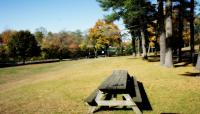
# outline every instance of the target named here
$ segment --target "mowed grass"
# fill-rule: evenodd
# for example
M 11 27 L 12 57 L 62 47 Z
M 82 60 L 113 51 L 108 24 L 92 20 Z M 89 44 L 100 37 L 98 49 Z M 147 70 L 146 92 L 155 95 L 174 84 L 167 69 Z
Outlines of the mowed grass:
M 5 68 L 0 68 L 0 114 L 20 114 L 24 113 L 31 114 L 50 114 L 54 113 L 75 114 L 86 114 L 88 111 L 88 105 L 85 104 L 84 100 L 92 91 L 98 87 L 105 78 L 111 74 L 113 70 L 121 69 L 128 70 L 129 74 L 136 76 L 139 81 L 142 82 L 152 108 L 151 112 L 143 110 L 145 114 L 173 113 L 190 114 L 200 114 L 200 77 L 186 76 L 194 73 L 198 73 L 191 65 L 167 69 L 169 68 L 160 67 L 159 62 L 150 62 L 144 61 L 139 58 L 134 58 L 130 57 L 114 57 L 108 58 L 86 59 L 53 63 L 43 64 L 29 65 Z M 132 114 L 133 110 L 120 110 L 104 111 L 102 110 L 96 113 L 109 114 Z

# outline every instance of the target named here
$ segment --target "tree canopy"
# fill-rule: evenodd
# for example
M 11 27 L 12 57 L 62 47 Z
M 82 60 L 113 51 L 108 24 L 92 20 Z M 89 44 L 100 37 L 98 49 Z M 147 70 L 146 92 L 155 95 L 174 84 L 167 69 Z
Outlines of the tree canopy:
M 106 49 L 110 46 L 116 44 L 120 44 L 121 40 L 121 34 L 119 29 L 116 25 L 111 22 L 109 22 L 102 20 L 98 20 L 94 26 L 95 27 L 90 28 L 88 35 L 89 38 L 92 44 L 93 46 L 94 44 L 95 49 L 106 48 Z
M 25 63 L 26 58 L 29 57 L 35 56 L 39 55 L 40 51 L 40 47 L 37 44 L 37 42 L 33 34 L 32 34 L 28 31 L 18 31 L 20 32 L 16 32 L 11 38 L 8 44 L 9 51 L 12 56 L 15 57 L 21 57 L 19 58 L 23 59 L 23 63 Z

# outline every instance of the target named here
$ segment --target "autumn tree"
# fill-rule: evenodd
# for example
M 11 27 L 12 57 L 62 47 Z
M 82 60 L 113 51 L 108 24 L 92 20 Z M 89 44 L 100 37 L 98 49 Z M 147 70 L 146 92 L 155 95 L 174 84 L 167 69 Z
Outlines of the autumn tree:
M 112 22 L 108 22 L 103 20 L 98 20 L 95 25 L 94 27 L 90 28 L 88 35 L 89 38 L 92 43 L 93 45 L 94 43 L 95 53 L 96 53 L 98 49 L 103 48 L 107 49 L 106 50 L 106 52 L 109 46 L 113 46 L 115 44 L 119 46 L 119 45 L 121 41 L 121 36 L 119 28 L 114 24 Z
M 25 61 L 27 57 L 29 57 L 38 56 L 40 53 L 40 47 L 39 47 L 35 38 L 33 34 L 32 34 L 28 31 L 18 31 L 20 32 L 16 32 L 11 38 L 8 43 L 8 46 L 10 54 L 14 57 L 18 57 L 22 59 L 24 64 L 25 64 Z
M 129 29 L 130 33 L 132 37 L 132 43 L 133 49 L 135 49 L 135 35 L 134 31 L 139 31 L 140 33 L 141 38 L 142 42 L 142 46 L 143 54 L 142 54 L 144 59 L 147 59 L 146 46 L 146 39 L 148 39 L 146 35 L 146 27 L 148 22 L 152 21 L 153 18 L 151 17 L 154 17 L 155 9 L 151 3 L 145 0 L 123 0 L 119 1 L 109 0 L 97 0 L 100 4 L 101 7 L 106 11 L 113 11 L 107 17 L 112 20 L 117 20 L 121 18 L 123 21 L 127 29 Z M 133 50 L 134 54 L 136 52 Z
M 0 40 L 0 57 L 1 61 L 5 62 L 9 60 L 9 57 L 8 50 L 9 52 L 8 47 L 7 45 L 10 40 L 12 36 L 13 35 L 17 32 L 13 30 L 6 30 L 2 32 Z
M 43 41 L 41 45 L 42 47 L 43 53 L 43 57 L 46 58 L 59 58 L 60 60 L 64 58 L 71 57 L 73 57 L 78 53 L 79 49 L 80 39 L 81 38 L 76 35 L 80 33 L 72 32 L 68 32 L 62 31 L 58 33 L 51 33 L 51 34 L 46 37 L 48 38 L 43 39 Z
M 3 41 L 0 33 L 0 61 L 3 62 L 7 61 L 8 57 L 8 51 L 7 46 L 3 44 Z
M 13 35 L 17 32 L 16 31 L 10 30 L 5 30 L 4 33 L 3 31 L 1 35 L 2 39 L 2 43 L 5 45 L 7 45 L 9 41 L 12 36 Z
M 149 38 L 149 45 L 148 54 L 152 48 L 156 48 L 157 42 L 156 36 L 156 32 L 155 27 L 149 24 L 147 29 Z
M 2 44 L 3 43 L 1 33 L 0 36 L 0 44 Z

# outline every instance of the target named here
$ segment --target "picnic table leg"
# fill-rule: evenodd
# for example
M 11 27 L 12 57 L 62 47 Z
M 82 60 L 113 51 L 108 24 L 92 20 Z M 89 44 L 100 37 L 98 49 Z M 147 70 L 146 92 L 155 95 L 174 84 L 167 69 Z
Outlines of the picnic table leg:
M 132 99 L 129 94 L 124 94 L 124 96 L 126 100 L 131 102 L 132 104 L 132 106 L 131 107 L 136 114 L 142 114 L 142 113 L 136 104 Z
M 95 100 L 97 104 L 102 100 L 100 99 L 104 96 L 103 92 L 102 92 L 99 90 L 95 99 Z
M 91 114 L 95 112 L 93 111 L 95 111 L 97 107 L 95 106 L 91 106 L 89 109 L 89 110 L 88 114 Z

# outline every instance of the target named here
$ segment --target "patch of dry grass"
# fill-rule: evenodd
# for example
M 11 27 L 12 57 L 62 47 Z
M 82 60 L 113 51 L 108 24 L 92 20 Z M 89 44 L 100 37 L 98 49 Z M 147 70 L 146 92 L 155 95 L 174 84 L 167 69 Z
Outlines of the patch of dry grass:
M 139 81 L 143 83 L 146 92 L 153 109 L 152 111 L 144 111 L 144 113 L 158 114 L 159 113 L 175 113 L 196 114 L 200 113 L 200 77 L 189 76 L 192 73 L 197 73 L 192 66 L 179 67 L 171 69 L 161 67 L 158 62 L 147 62 L 137 58 L 127 57 L 113 57 L 111 58 L 87 59 L 72 61 L 66 61 L 55 63 L 32 65 L 4 68 L 0 69 L 0 81 L 5 80 L 0 83 L 0 113 L 8 114 L 12 113 L 16 114 L 27 113 L 53 113 L 82 114 L 87 113 L 89 107 L 84 102 L 84 100 L 105 78 L 111 74 L 113 70 L 120 69 L 128 70 L 130 74 L 136 76 Z M 134 113 L 130 110 L 117 110 L 115 111 L 101 111 L 96 113 L 111 114 L 123 114 Z

